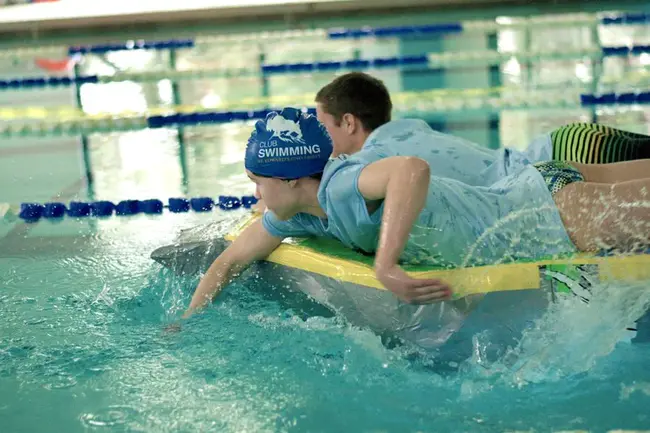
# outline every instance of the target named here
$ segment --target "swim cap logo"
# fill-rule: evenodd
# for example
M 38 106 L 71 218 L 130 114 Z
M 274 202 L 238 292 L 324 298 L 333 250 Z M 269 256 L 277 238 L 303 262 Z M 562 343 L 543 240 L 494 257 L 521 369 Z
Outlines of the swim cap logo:
M 283 142 L 298 145 L 302 145 L 306 144 L 299 124 L 291 120 L 285 119 L 284 117 L 277 115 L 267 121 L 267 129 L 271 134 L 268 141 L 274 138 L 276 138 Z
M 320 145 L 316 144 L 308 145 L 305 140 L 299 124 L 291 120 L 286 119 L 281 116 L 274 116 L 267 121 L 266 127 L 270 135 L 267 140 L 260 142 L 260 147 L 258 150 L 258 158 L 266 160 L 270 159 L 276 161 L 287 161 L 289 157 L 301 157 L 299 158 L 291 158 L 292 160 L 299 159 L 306 159 L 318 157 L 321 151 Z
M 332 152 L 332 141 L 324 126 L 312 115 L 291 107 L 285 107 L 281 113 L 275 112 L 268 113 L 264 120 L 257 121 L 248 141 L 246 149 L 245 164 L 246 169 L 255 174 L 261 176 L 285 179 L 296 179 L 322 172 Z

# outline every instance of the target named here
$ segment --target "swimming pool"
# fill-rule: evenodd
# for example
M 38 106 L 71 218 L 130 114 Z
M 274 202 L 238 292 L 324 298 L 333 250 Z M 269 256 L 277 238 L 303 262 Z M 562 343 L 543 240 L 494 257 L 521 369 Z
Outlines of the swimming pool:
M 166 331 L 187 305 L 200 276 L 178 277 L 150 259 L 150 251 L 174 241 L 180 229 L 219 220 L 237 219 L 238 211 L 59 221 L 27 225 L 4 213 L 3 203 L 85 200 L 111 200 L 251 194 L 252 188 L 242 170 L 243 150 L 250 125 L 236 123 L 187 129 L 182 153 L 175 128 L 91 135 L 85 155 L 76 136 L 0 139 L 0 345 L 0 432 L 186 432 L 207 431 L 230 432 L 445 432 L 650 430 L 650 344 L 631 343 L 625 329 L 650 302 L 648 286 L 599 286 L 591 305 L 564 301 L 531 325 L 520 344 L 505 351 L 487 328 L 472 338 L 473 357 L 462 364 L 444 361 L 410 347 L 396 346 L 365 329 L 357 329 L 306 297 L 285 292 L 281 283 L 261 280 L 231 285 L 211 308 L 187 322 L 179 333 Z M 447 97 L 424 93 L 434 123 L 480 143 L 521 146 L 537 134 L 569 121 L 590 120 L 591 109 L 569 108 L 539 110 L 526 106 L 501 112 L 495 125 L 488 112 L 472 112 L 471 104 L 500 102 L 482 96 L 441 120 L 442 105 L 454 112 L 459 99 L 473 99 L 473 87 L 497 86 L 488 67 L 472 67 L 458 73 L 439 76 L 434 63 L 429 70 L 404 72 L 384 68 L 377 73 L 394 92 L 429 90 L 428 86 L 452 89 Z M 250 98 L 267 103 L 266 95 L 293 95 L 300 104 L 335 73 L 272 76 L 263 84 L 259 76 L 186 78 L 196 71 L 256 66 L 261 52 L 233 39 L 230 51 L 224 54 L 215 42 L 180 54 L 174 76 L 186 75 L 180 91 L 184 102 L 224 111 Z M 167 54 L 156 51 L 126 52 L 86 57 L 82 73 L 107 77 L 115 82 L 86 85 L 81 97 L 87 114 L 174 105 Z M 531 63 L 507 59 L 501 65 L 500 95 L 519 104 L 517 89 L 551 84 L 563 90 L 592 85 L 601 92 L 641 88 L 648 85 L 644 67 L 649 58 L 645 52 L 631 60 L 615 57 L 604 61 L 602 82 L 590 83 L 592 63 L 584 58 Z M 444 64 L 448 52 L 475 50 L 488 39 L 474 35 L 431 41 L 386 40 L 289 43 L 286 51 L 270 48 L 265 61 L 271 65 L 295 62 L 296 55 L 309 63 L 427 53 Z M 519 30 L 504 30 L 488 41 L 502 51 L 531 47 L 540 52 L 558 47 L 579 50 L 594 44 L 588 29 L 538 29 L 529 34 Z M 37 90 L 0 92 L 2 107 L 73 105 L 73 94 L 57 87 Z M 602 122 L 647 132 L 647 109 L 636 107 L 619 111 L 605 107 L 598 112 Z M 633 44 L 646 50 L 648 25 L 605 32 L 603 38 L 610 46 Z M 2 64 L 1 77 L 28 76 L 34 72 L 7 57 Z M 400 97 L 400 115 L 408 111 L 405 103 Z M 92 184 L 84 174 L 87 167 L 92 169 Z M 432 15 L 416 18 L 427 25 Z M 549 101 L 558 95 L 543 90 Z
M 649 429 L 650 377 L 647 367 L 650 345 L 621 341 L 621 311 L 630 311 L 631 305 L 650 301 L 648 292 L 631 287 L 601 287 L 600 301 L 588 307 L 570 303 L 557 307 L 531 328 L 522 346 L 495 362 L 482 359 L 490 345 L 489 330 L 475 341 L 474 358 L 460 366 L 439 365 L 436 360 L 411 348 L 386 346 L 368 330 L 354 328 L 306 298 L 292 297 L 265 281 L 247 285 L 233 284 L 212 308 L 190 320 L 178 333 L 165 332 L 187 305 L 199 276 L 181 278 L 150 260 L 150 251 L 173 241 L 180 229 L 236 215 L 216 211 L 208 214 L 170 214 L 99 220 L 71 220 L 27 226 L 19 222 L 3 221 L 0 249 L 0 395 L 0 418 L 3 432 L 64 431 L 217 431 L 221 432 L 262 431 L 437 431 L 531 431 Z M 236 132 L 223 133 L 210 140 L 192 142 L 189 163 L 195 172 L 207 173 L 221 161 L 221 176 L 203 175 L 204 183 L 193 183 L 188 195 L 196 196 L 203 189 L 223 190 L 242 195 L 251 191 L 235 168 L 241 161 L 242 144 L 231 146 L 232 158 L 210 150 Z M 106 139 L 101 152 L 94 155 L 99 178 L 114 179 L 112 188 L 99 189 L 98 199 L 129 189 L 133 196 L 152 179 L 144 175 L 137 179 L 115 175 L 122 170 L 110 149 L 120 144 Z M 70 196 L 84 196 L 83 188 Z

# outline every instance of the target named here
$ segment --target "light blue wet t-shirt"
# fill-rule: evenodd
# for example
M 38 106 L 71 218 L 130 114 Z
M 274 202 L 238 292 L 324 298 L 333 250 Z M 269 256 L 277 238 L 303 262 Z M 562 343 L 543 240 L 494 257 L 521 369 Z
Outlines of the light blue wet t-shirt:
M 271 234 L 281 237 L 314 235 L 337 238 L 349 247 L 374 252 L 376 248 L 383 209 L 383 205 L 372 215 L 368 214 L 365 202 L 358 189 L 358 178 L 362 169 L 369 164 L 382 158 L 399 155 L 417 156 L 429 162 L 432 173 L 426 205 L 415 224 L 401 258 L 404 262 L 453 266 L 463 266 L 507 262 L 524 259 L 531 259 L 576 251 L 567 235 L 554 202 L 541 175 L 531 165 L 522 163 L 518 171 L 508 176 L 496 175 L 495 171 L 490 172 L 497 180 L 486 186 L 485 173 L 477 175 L 475 171 L 483 162 L 475 158 L 471 169 L 464 169 L 461 164 L 442 164 L 438 158 L 439 153 L 427 151 L 417 133 L 404 137 L 388 146 L 378 139 L 372 142 L 372 135 L 363 150 L 352 156 L 344 156 L 331 160 L 326 167 L 319 191 L 319 201 L 329 218 L 323 219 L 302 213 L 288 221 L 280 221 L 269 211 L 264 216 L 264 225 Z M 507 172 L 507 164 L 494 161 L 486 167 L 493 170 L 496 165 Z M 465 151 L 461 143 L 456 143 L 455 149 Z M 443 145 L 437 150 L 445 152 L 449 149 Z M 460 176 L 465 179 L 466 183 L 459 181 Z
M 523 152 L 508 148 L 490 149 L 459 137 L 435 131 L 424 120 L 414 119 L 398 119 L 385 124 L 373 131 L 364 144 L 364 149 L 373 149 L 381 156 L 395 156 L 404 155 L 420 157 L 428 161 L 433 175 L 440 177 L 454 179 L 472 186 L 488 186 L 502 178 L 520 170 L 523 166 L 537 162 L 550 160 L 552 148 L 548 134 L 536 138 Z

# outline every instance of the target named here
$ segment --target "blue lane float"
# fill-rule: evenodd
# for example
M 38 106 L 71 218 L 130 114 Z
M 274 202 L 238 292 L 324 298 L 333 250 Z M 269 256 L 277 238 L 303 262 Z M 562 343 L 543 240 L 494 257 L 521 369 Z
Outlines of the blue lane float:
M 43 214 L 43 218 L 60 218 L 65 216 L 66 210 L 66 206 L 62 203 L 48 203 L 44 205 Z
M 611 57 L 622 56 L 639 55 L 650 52 L 650 45 L 635 45 L 633 46 L 621 46 L 603 47 L 602 50 L 603 57 Z
M 36 203 L 22 203 L 20 209 L 19 217 L 27 222 L 37 221 L 43 216 L 44 206 L 40 204 Z
M 162 214 L 164 209 L 164 205 L 161 200 L 153 199 L 145 200 L 141 202 L 141 208 L 142 212 L 148 215 Z
M 329 39 L 348 39 L 377 38 L 400 37 L 398 38 L 437 36 L 462 33 L 465 29 L 462 22 L 447 23 L 422 25 L 390 26 L 384 27 L 342 28 L 332 28 L 327 31 L 327 35 Z M 600 24 L 607 26 L 612 25 L 632 25 L 645 24 L 650 22 L 650 13 L 642 12 L 638 13 L 626 13 L 606 16 L 600 19 Z
M 115 211 L 116 215 L 121 216 L 125 216 L 134 215 L 142 212 L 142 208 L 141 206 L 142 202 L 138 200 L 123 200 L 118 203 L 115 207 Z
M 601 24 L 606 25 L 626 25 L 645 24 L 650 22 L 650 14 L 643 12 L 633 13 L 628 13 L 617 15 L 612 15 L 601 18 Z
M 265 109 L 263 110 L 256 110 L 217 112 L 171 113 L 168 115 L 157 115 L 145 117 L 147 128 L 157 129 L 164 128 L 173 128 L 206 125 L 224 124 L 239 121 L 247 121 L 263 119 L 272 111 L 276 111 L 279 109 Z M 650 91 L 639 91 L 635 92 L 596 94 L 580 94 L 580 100 L 581 106 L 586 107 L 597 105 L 645 105 L 650 103 Z M 316 115 L 316 109 L 313 107 L 303 107 L 302 110 L 307 113 Z
M 78 85 L 99 83 L 99 78 L 96 74 L 90 76 L 68 77 L 37 77 L 17 78 L 5 80 L 0 80 L 0 90 L 34 89 L 48 87 L 69 87 L 74 85 Z
M 240 121 L 264 119 L 272 110 L 259 110 L 255 111 L 240 111 L 197 113 L 182 113 L 172 114 L 165 116 L 152 116 L 147 119 L 148 128 L 159 128 L 191 126 L 205 124 L 216 124 L 229 123 L 235 121 Z M 584 94 L 580 95 L 581 105 L 586 107 L 596 105 L 609 105 L 614 104 L 623 105 L 646 104 L 650 103 L 650 91 L 641 91 L 637 92 L 629 92 L 617 94 L 613 93 L 609 93 L 600 95 L 596 94 Z M 303 111 L 315 115 L 316 111 L 314 107 L 303 107 Z
M 166 115 L 160 115 L 148 116 L 146 119 L 147 127 L 152 129 L 186 127 L 193 126 L 223 124 L 238 121 L 246 121 L 263 119 L 275 109 L 264 109 L 266 110 L 215 112 L 173 113 Z M 580 97 L 581 106 L 586 107 L 597 105 L 645 105 L 650 103 L 650 91 L 638 91 L 636 92 L 628 92 L 617 94 L 613 93 L 599 94 L 581 94 Z M 313 107 L 303 107 L 302 110 L 307 113 L 316 115 L 316 109 Z
M 275 110 L 269 109 L 263 110 L 245 111 L 211 112 L 189 113 L 176 113 L 164 116 L 160 115 L 147 117 L 147 126 L 150 128 L 158 128 L 199 125 L 204 124 L 216 124 L 229 123 L 235 121 L 242 121 L 264 119 L 268 114 Z M 313 107 L 303 108 L 304 112 L 315 115 L 317 110 Z
M 261 74 L 268 75 L 301 73 L 320 72 L 329 72 L 343 70 L 366 70 L 372 68 L 378 69 L 385 68 L 394 68 L 407 69 L 415 67 L 428 67 L 429 62 L 427 53 L 417 55 L 390 57 L 384 57 L 364 59 L 351 59 L 339 61 L 309 62 L 274 64 L 261 65 Z M 37 88 L 80 85 L 99 83 L 101 79 L 96 75 L 89 76 L 67 77 L 31 77 L 0 80 L 0 90 L 36 89 Z M 602 47 L 602 53 L 603 57 L 635 56 L 650 52 L 650 45 L 639 45 L 635 46 L 624 46 Z M 231 113 L 211 113 L 212 116 L 227 116 L 223 121 L 244 120 L 239 112 Z M 204 119 L 196 119 L 208 121 L 210 114 L 206 114 Z
M 71 202 L 67 210 L 67 215 L 71 217 L 79 218 L 84 217 L 91 215 L 91 204 L 82 202 Z M 112 215 L 112 208 L 111 213 Z
M 372 37 L 382 38 L 387 37 L 410 37 L 452 34 L 463 33 L 463 23 L 447 23 L 445 24 L 439 24 L 419 25 L 405 26 L 375 27 L 377 28 L 368 27 L 352 29 L 340 28 L 330 29 L 328 32 L 328 38 L 333 39 L 356 39 Z
M 344 69 L 352 69 L 361 70 L 370 68 L 422 66 L 428 65 L 428 58 L 427 54 L 422 54 L 418 55 L 372 58 L 368 59 L 352 59 L 340 61 L 310 62 L 262 65 L 262 72 L 267 75 L 272 74 L 294 73 L 305 72 L 319 72 L 334 71 Z
M 19 217 L 26 222 L 36 222 L 42 219 L 60 219 L 66 216 L 74 218 L 122 216 L 130 216 L 139 214 L 154 215 L 162 214 L 165 208 L 174 213 L 186 213 L 192 210 L 196 212 L 209 212 L 216 208 L 227 211 L 242 208 L 251 208 L 258 200 L 253 196 L 219 196 L 216 201 L 209 197 L 185 198 L 170 198 L 167 204 L 157 199 L 135 200 L 123 200 L 117 203 L 109 201 L 82 202 L 76 201 L 70 202 L 67 206 L 63 203 L 53 202 L 43 204 L 37 203 L 21 203 Z
M 639 92 L 612 93 L 596 94 L 582 94 L 580 97 L 582 106 L 609 105 L 645 105 L 650 103 L 650 91 Z
M 429 63 L 427 54 L 395 57 L 361 59 L 353 59 L 340 61 L 310 62 L 262 65 L 261 70 L 264 75 L 313 72 L 324 72 L 342 70 L 363 70 L 371 68 L 390 68 L 394 67 L 405 68 L 417 66 L 425 67 Z M 99 83 L 99 76 L 94 75 L 90 76 L 68 77 L 37 77 L 17 78 L 5 80 L 0 80 L 0 90 L 7 90 L 26 89 L 61 86 L 66 87 L 91 83 Z M 602 53 L 604 57 L 617 57 L 650 53 L 650 45 L 637 45 L 639 46 L 602 47 Z
M 201 197 L 203 198 L 194 198 L 190 200 L 190 205 L 192 209 L 196 212 L 205 212 L 213 210 L 214 203 L 211 198 Z
M 456 34 L 464 32 L 464 26 L 462 22 L 453 22 L 451 23 L 439 23 L 419 25 L 389 26 L 354 28 L 332 28 L 327 30 L 327 38 L 332 39 L 355 39 L 372 37 L 377 38 L 400 37 L 423 37 L 437 35 Z M 159 50 L 193 48 L 196 44 L 195 39 L 174 39 L 154 41 L 131 41 L 120 43 L 111 43 L 68 47 L 68 56 L 90 54 L 105 54 L 110 52 L 140 50 Z M 603 25 L 626 25 L 645 24 L 650 22 L 650 14 L 645 12 L 638 12 L 604 16 L 599 22 Z
M 97 217 L 104 217 L 112 215 L 115 210 L 116 206 L 115 204 L 109 201 L 98 201 L 90 204 L 89 207 L 90 211 L 89 214 L 77 215 L 69 215 L 72 216 L 76 216 L 81 217 L 90 215 Z M 80 203 L 81 206 L 85 203 Z
M 189 212 L 190 208 L 190 204 L 189 200 L 180 198 L 170 198 L 168 207 L 171 212 L 176 213 L 180 213 Z

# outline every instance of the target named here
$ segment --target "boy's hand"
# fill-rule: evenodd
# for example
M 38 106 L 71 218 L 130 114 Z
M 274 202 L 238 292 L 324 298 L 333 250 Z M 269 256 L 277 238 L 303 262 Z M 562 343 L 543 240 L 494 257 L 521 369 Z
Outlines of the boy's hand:
M 411 277 L 397 265 L 386 268 L 381 268 L 376 271 L 376 275 L 380 282 L 389 290 L 395 294 L 398 298 L 407 303 L 414 304 L 427 304 L 450 300 L 452 295 L 451 287 L 446 283 L 437 279 L 416 279 Z

